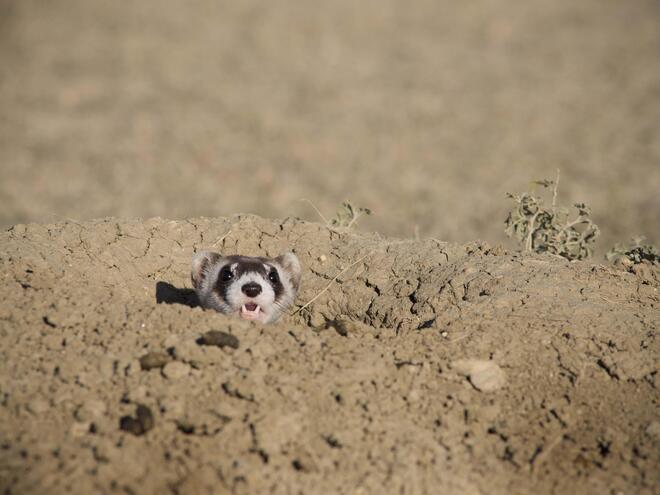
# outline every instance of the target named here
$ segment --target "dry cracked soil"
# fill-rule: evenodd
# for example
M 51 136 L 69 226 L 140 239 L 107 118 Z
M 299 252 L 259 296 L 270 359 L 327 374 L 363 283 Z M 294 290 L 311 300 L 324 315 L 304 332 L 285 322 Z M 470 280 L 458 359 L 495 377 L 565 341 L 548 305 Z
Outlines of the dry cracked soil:
M 431 240 L 403 240 L 337 230 L 291 218 L 278 221 L 243 215 L 224 218 L 197 218 L 184 221 L 107 219 L 85 222 L 17 225 L 0 235 L 0 490 L 3 494 L 176 493 L 422 493 L 493 494 L 558 493 L 654 494 L 659 489 L 660 423 L 658 416 L 658 266 L 631 273 L 613 267 L 546 256 L 515 254 L 479 241 L 460 245 Z M 302 287 L 292 311 L 276 325 L 263 326 L 197 308 L 189 277 L 191 255 L 202 247 L 229 253 L 272 256 L 293 248 L 304 266 Z

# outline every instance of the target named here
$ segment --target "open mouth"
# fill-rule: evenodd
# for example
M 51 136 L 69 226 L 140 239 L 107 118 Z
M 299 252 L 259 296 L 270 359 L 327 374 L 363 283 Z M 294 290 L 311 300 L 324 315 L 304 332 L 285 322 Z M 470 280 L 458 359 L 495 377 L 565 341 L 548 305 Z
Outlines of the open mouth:
M 245 303 L 241 308 L 240 313 L 240 317 L 244 319 L 251 320 L 255 320 L 259 318 L 262 314 L 260 306 L 254 303 Z

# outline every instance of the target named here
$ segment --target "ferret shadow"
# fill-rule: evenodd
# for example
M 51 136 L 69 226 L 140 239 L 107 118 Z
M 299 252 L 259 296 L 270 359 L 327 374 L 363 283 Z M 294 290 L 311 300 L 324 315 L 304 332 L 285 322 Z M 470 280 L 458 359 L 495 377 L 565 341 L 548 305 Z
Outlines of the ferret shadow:
M 193 308 L 199 306 L 199 302 L 196 294 L 193 289 L 183 288 L 178 288 L 169 283 L 161 281 L 158 281 L 156 285 L 156 302 L 159 304 L 181 304 Z

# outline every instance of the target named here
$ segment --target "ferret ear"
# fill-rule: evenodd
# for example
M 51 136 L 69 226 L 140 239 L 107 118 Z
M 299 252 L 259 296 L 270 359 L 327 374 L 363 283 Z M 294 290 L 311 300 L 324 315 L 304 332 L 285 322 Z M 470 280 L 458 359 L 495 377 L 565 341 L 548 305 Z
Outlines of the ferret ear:
M 208 273 L 209 268 L 221 258 L 221 255 L 217 253 L 208 251 L 200 251 L 193 256 L 192 263 L 191 278 L 193 286 L 196 290 L 200 289 Z
M 276 260 L 284 269 L 289 275 L 294 291 L 298 291 L 300 283 L 301 277 L 301 266 L 299 261 L 296 255 L 292 252 L 288 252 L 277 257 Z

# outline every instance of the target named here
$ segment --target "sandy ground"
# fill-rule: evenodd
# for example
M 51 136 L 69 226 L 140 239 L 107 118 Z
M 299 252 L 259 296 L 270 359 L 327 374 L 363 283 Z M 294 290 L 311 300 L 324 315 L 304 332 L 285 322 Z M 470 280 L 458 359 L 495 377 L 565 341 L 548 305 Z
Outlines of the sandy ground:
M 569 205 L 580 200 L 592 206 L 603 233 L 601 251 L 640 233 L 660 243 L 660 126 L 656 125 L 660 109 L 660 7 L 656 0 L 584 0 L 418 1 L 413 4 L 397 0 L 310 2 L 306 0 L 266 1 L 145 0 L 128 4 L 107 0 L 1 1 L 0 6 L 0 225 L 31 221 L 48 222 L 109 216 L 182 218 L 251 212 L 276 219 L 291 215 L 317 221 L 315 212 L 299 199 L 311 198 L 327 217 L 345 198 L 376 212 L 361 228 L 411 238 L 417 226 L 421 235 L 464 243 L 478 238 L 500 243 L 504 238 L 502 226 L 508 204 L 504 193 L 525 190 L 531 180 L 554 177 L 558 167 L 564 173 L 559 199 Z
M 0 0 L 0 345 L 0 494 L 23 494 L 374 493 L 527 494 L 555 493 L 654 494 L 660 489 L 659 343 L 659 266 L 639 265 L 628 272 L 602 263 L 602 252 L 638 233 L 660 243 L 660 6 L 655 0 L 367 1 L 220 1 Z M 294 310 L 320 294 L 306 309 L 264 328 L 197 308 L 189 282 L 190 257 L 201 247 L 251 255 L 276 255 L 293 248 L 304 264 L 303 283 Z M 507 191 L 523 191 L 534 178 L 552 178 L 561 169 L 560 203 L 590 203 L 603 233 L 596 258 L 585 263 L 517 253 L 503 235 Z M 319 217 L 303 198 L 311 199 L 327 217 L 344 198 L 375 211 L 352 232 L 340 232 L 315 222 Z M 224 332 L 224 347 L 204 344 L 207 331 Z
M 128 221 L 19 225 L 0 236 L 0 482 L 1 493 L 176 493 L 440 493 L 475 494 L 580 493 L 656 493 L 660 483 L 660 419 L 658 415 L 658 266 L 637 275 L 605 266 L 548 257 L 514 254 L 477 242 L 461 245 L 335 232 L 319 224 L 290 219 L 277 222 L 249 216 L 211 219 Z M 274 255 L 293 248 L 305 267 L 301 292 L 292 311 L 321 293 L 338 272 L 343 274 L 308 307 L 272 326 L 261 326 L 197 308 L 188 281 L 191 252 L 210 247 L 226 253 Z M 203 336 L 213 330 L 235 336 L 223 348 L 205 344 Z

